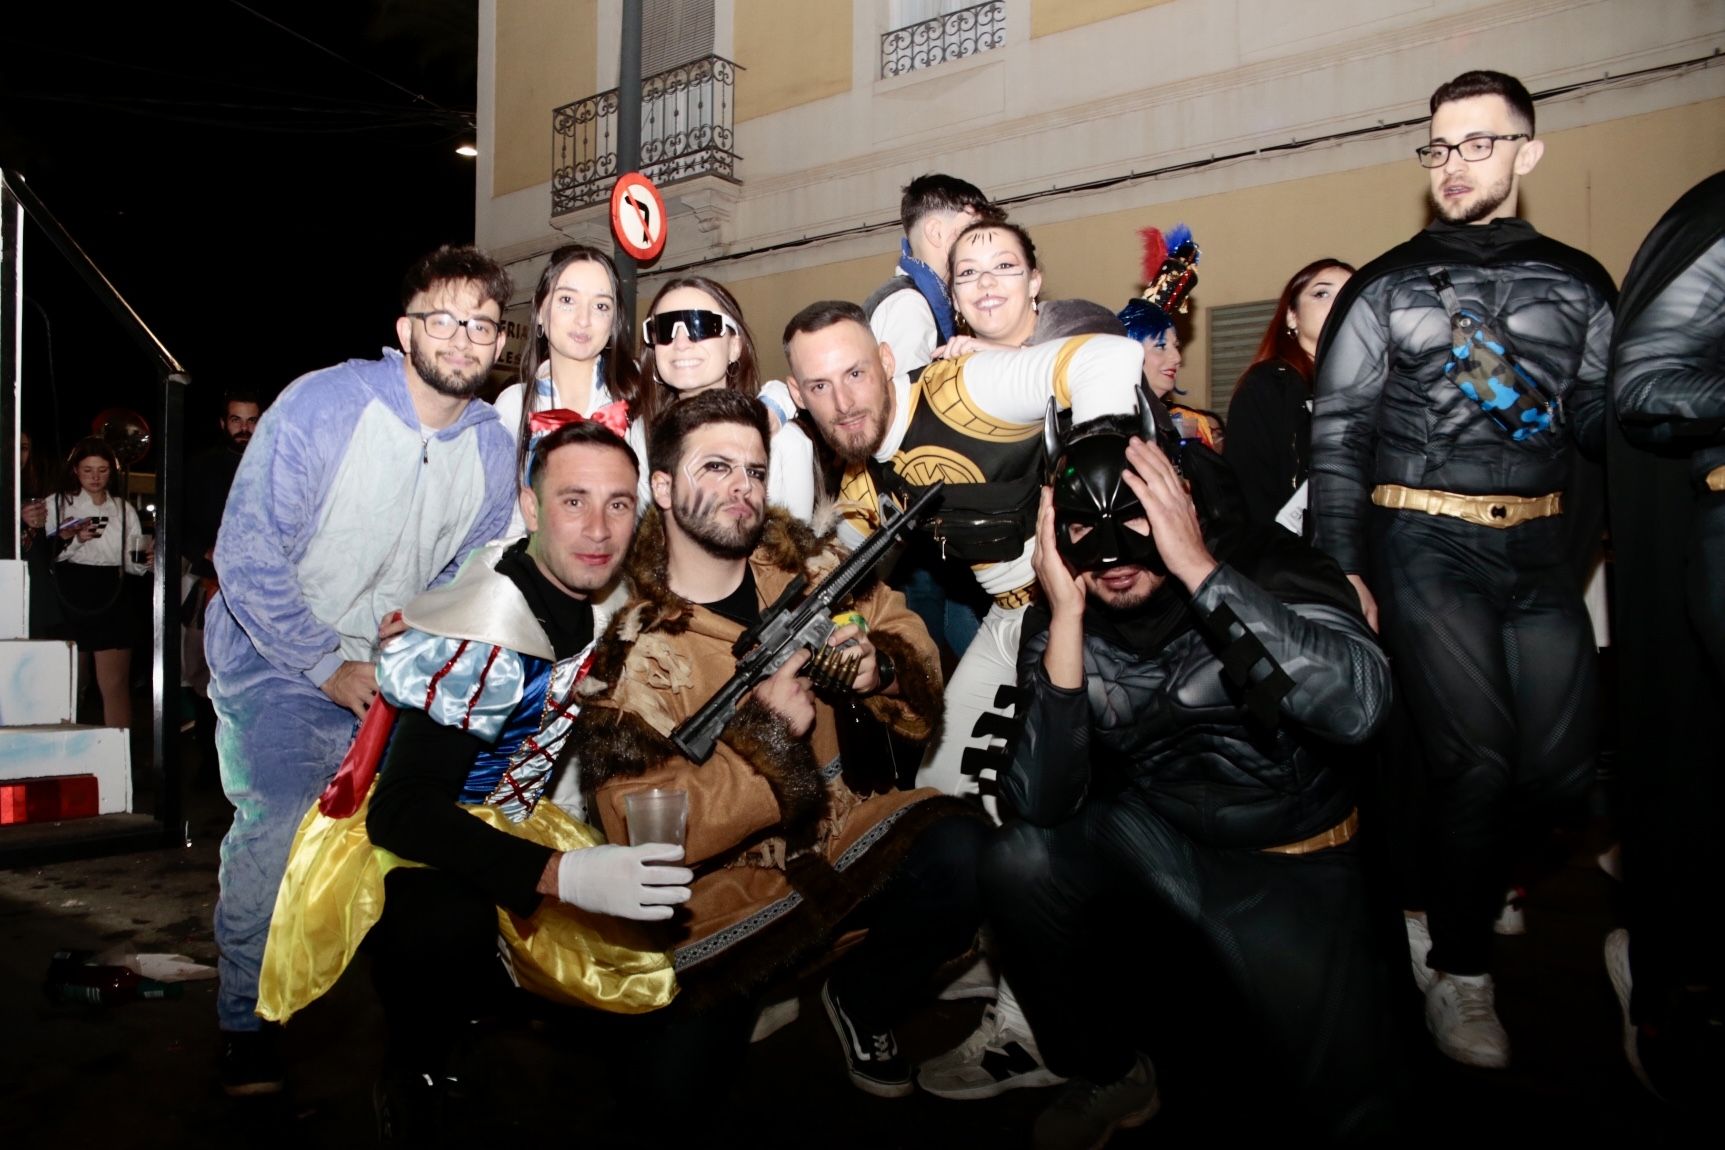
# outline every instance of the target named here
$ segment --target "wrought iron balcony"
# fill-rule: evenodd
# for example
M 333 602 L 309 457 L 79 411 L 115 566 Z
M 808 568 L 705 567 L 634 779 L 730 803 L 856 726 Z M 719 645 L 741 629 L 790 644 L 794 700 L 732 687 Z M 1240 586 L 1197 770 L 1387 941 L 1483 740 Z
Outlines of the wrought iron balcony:
M 735 64 L 714 54 L 642 79 L 641 171 L 659 187 L 702 176 L 714 176 L 736 183 L 733 127 Z M 617 175 L 617 134 L 618 91 L 614 89 L 556 108 L 553 113 L 552 216 L 559 216 L 606 200 Z
M 886 79 L 968 57 L 1004 45 L 1006 23 L 1005 0 L 989 1 L 888 32 L 881 37 L 880 78 Z

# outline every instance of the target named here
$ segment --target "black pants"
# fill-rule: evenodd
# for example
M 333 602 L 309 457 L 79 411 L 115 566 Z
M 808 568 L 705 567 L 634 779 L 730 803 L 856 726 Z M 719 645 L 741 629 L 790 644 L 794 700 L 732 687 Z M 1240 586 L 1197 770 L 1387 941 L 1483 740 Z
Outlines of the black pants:
M 1108 1083 L 1128 1070 L 1140 1041 L 1128 1006 L 1135 999 L 1190 995 L 1200 972 L 1175 970 L 1154 981 L 1142 973 L 1160 943 L 1152 932 L 1142 952 L 1125 944 L 1127 923 L 1163 921 L 1197 933 L 1202 944 L 1200 957 L 1229 1001 L 1206 1013 L 1240 1020 L 1227 1039 L 1237 1055 L 1229 1069 L 1248 1085 L 1255 1107 L 1290 1107 L 1303 1114 L 1308 1132 L 1332 1140 L 1368 1139 L 1392 1130 L 1405 1086 L 1391 1007 L 1388 961 L 1371 929 L 1358 852 L 1353 844 L 1299 856 L 1204 847 L 1168 825 L 1135 790 L 1090 802 L 1072 820 L 1051 829 L 1012 822 L 995 834 L 984 856 L 981 876 L 985 905 L 1006 970 L 1050 1066 L 1062 1073 Z
M 1416 512 L 1381 512 L 1374 518 L 1374 592 L 1379 603 L 1381 635 L 1395 665 L 1396 681 L 1420 738 L 1425 770 L 1425 891 L 1434 946 L 1429 961 L 1434 968 L 1465 976 L 1488 972 L 1493 922 L 1501 907 L 1518 826 L 1547 825 L 1580 810 L 1591 782 L 1596 748 L 1596 652 L 1562 515 L 1499 530 Z
M 978 879 L 979 859 L 991 829 L 979 820 L 949 817 L 923 830 L 888 883 L 840 924 L 840 933 L 866 927 L 867 938 L 843 958 L 832 975 L 834 989 L 859 1024 L 885 1030 L 919 1003 L 935 973 L 945 964 L 961 955 L 974 943 L 983 915 Z
M 474 1019 L 512 1012 L 512 988 L 498 958 L 496 907 L 466 882 L 433 869 L 402 868 L 388 874 L 384 914 L 367 939 L 374 981 L 388 1025 L 390 1059 L 404 1069 L 441 1072 Z M 935 823 L 920 834 L 888 884 L 843 921 L 840 932 L 867 926 L 867 938 L 844 957 L 831 976 L 846 1007 L 861 1025 L 887 1027 L 913 1005 L 941 966 L 970 947 L 983 917 L 977 883 L 978 858 L 989 829 L 979 820 L 956 818 Z M 653 1114 L 651 1129 L 668 1144 L 678 1144 L 712 1124 L 724 1110 L 730 1082 L 746 1056 L 757 1003 L 744 996 L 693 1011 L 682 998 L 663 1010 L 636 1017 L 536 1004 L 537 1013 L 553 1015 L 574 1046 L 607 1051 L 604 1088 L 619 1115 Z
M 1624 863 L 1629 909 L 1635 1020 L 1668 1030 L 1695 1027 L 1695 1011 L 1717 1009 L 1708 1003 L 1695 1003 L 1686 987 L 1710 987 L 1715 995 L 1725 992 L 1725 934 L 1717 908 L 1725 878 L 1725 688 L 1725 492 L 1698 497 L 1681 573 L 1689 633 L 1664 634 L 1643 721 L 1653 729 L 1626 731 L 1620 752 L 1629 812 L 1624 833 Z

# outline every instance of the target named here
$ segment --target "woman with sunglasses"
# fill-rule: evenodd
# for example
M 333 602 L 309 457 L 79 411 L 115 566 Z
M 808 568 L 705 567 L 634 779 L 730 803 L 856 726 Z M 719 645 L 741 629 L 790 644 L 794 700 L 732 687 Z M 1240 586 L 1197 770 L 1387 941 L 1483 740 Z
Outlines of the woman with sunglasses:
M 701 275 L 674 278 L 662 286 L 654 297 L 642 329 L 641 388 L 640 401 L 633 414 L 650 426 L 657 415 L 679 399 L 724 387 L 755 399 L 760 387 L 754 343 L 735 297 L 722 284 Z
M 532 416 L 541 412 L 566 410 L 588 419 L 605 412 L 603 421 L 618 429 L 626 428 L 640 392 L 639 373 L 634 356 L 632 324 L 618 318 L 620 287 L 615 266 L 608 255 L 588 245 L 572 244 L 554 250 L 532 295 L 535 330 L 522 366 L 523 380 L 504 389 L 495 402 L 500 419 L 517 441 L 517 471 L 525 477 L 525 465 L 533 446 Z M 518 507 L 513 510 L 507 537 L 517 536 L 526 529 Z

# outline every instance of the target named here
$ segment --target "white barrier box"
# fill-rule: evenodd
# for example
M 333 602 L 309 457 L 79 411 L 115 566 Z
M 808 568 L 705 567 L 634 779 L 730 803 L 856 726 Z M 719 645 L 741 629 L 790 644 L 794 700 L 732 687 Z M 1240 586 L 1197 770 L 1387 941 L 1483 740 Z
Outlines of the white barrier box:
M 0 560 L 0 639 L 22 639 L 28 637 L 28 580 L 27 563 L 22 560 Z
M 94 775 L 99 782 L 99 814 L 128 813 L 132 808 L 129 732 L 123 728 L 61 725 L 57 726 L 25 726 L 0 728 L 0 782 L 69 775 Z
M 77 668 L 76 649 L 70 642 L 47 640 L 0 640 L 0 727 L 11 726 L 65 724 L 74 722 L 77 694 Z

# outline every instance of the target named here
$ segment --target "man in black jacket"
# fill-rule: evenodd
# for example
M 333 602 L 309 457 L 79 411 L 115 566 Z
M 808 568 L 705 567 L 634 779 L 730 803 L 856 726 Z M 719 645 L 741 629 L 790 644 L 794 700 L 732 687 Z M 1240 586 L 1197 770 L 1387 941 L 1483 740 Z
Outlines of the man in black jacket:
M 214 710 L 208 699 L 209 671 L 204 654 L 203 610 L 217 583 L 212 558 L 225 503 L 243 454 L 255 431 L 263 409 L 256 394 L 245 390 L 230 390 L 225 396 L 220 424 L 225 440 L 188 460 L 185 544 L 182 573 L 196 577 L 182 613 L 182 683 L 190 689 L 195 710 L 197 743 L 200 749 L 199 781 L 214 783 L 218 777 Z
M 1425 754 L 1426 921 L 1408 919 L 1415 974 L 1426 994 L 1427 1023 L 1441 1052 L 1461 1062 L 1493 1068 L 1507 1066 L 1510 1041 L 1496 1015 L 1489 949 L 1506 887 L 1514 819 L 1549 820 L 1585 795 L 1594 762 L 1594 646 L 1574 551 L 1580 534 L 1570 487 L 1577 447 L 1599 454 L 1614 291 L 1608 276 L 1591 257 L 1542 236 L 1516 215 L 1519 185 L 1543 155 L 1530 96 L 1515 77 L 1469 71 L 1433 93 L 1430 142 L 1417 149 L 1438 218 L 1423 232 L 1359 271 L 1333 307 L 1318 353 L 1309 508 L 1314 544 L 1334 558 L 1354 585 L 1368 620 L 1379 625 Z
M 1035 566 L 1044 599 L 1026 620 L 1018 673 L 1030 701 L 1002 798 L 1020 817 L 1000 831 L 984 857 L 982 890 L 1004 959 L 1051 1068 L 1075 1079 L 1035 1126 L 1037 1147 L 1100 1146 L 1116 1128 L 1145 1122 L 1159 1106 L 1154 1072 L 1125 1019 L 1118 979 L 1143 968 L 1122 943 L 1129 923 L 1150 922 L 1160 938 L 1195 932 L 1251 1033 L 1231 1049 L 1230 1061 L 1305 1120 L 1310 1134 L 1341 1141 L 1383 1135 L 1393 1121 L 1400 1076 L 1390 1021 L 1387 966 L 1371 943 L 1357 846 L 1354 798 L 1339 765 L 1343 745 L 1367 740 L 1388 706 L 1389 670 L 1340 571 L 1328 559 L 1278 527 L 1201 523 L 1185 484 L 1163 451 L 1135 437 L 1131 419 L 1105 417 L 1074 428 L 1040 510 Z M 1075 957 L 1089 954 L 1117 978 L 1106 993 L 1076 974 Z

